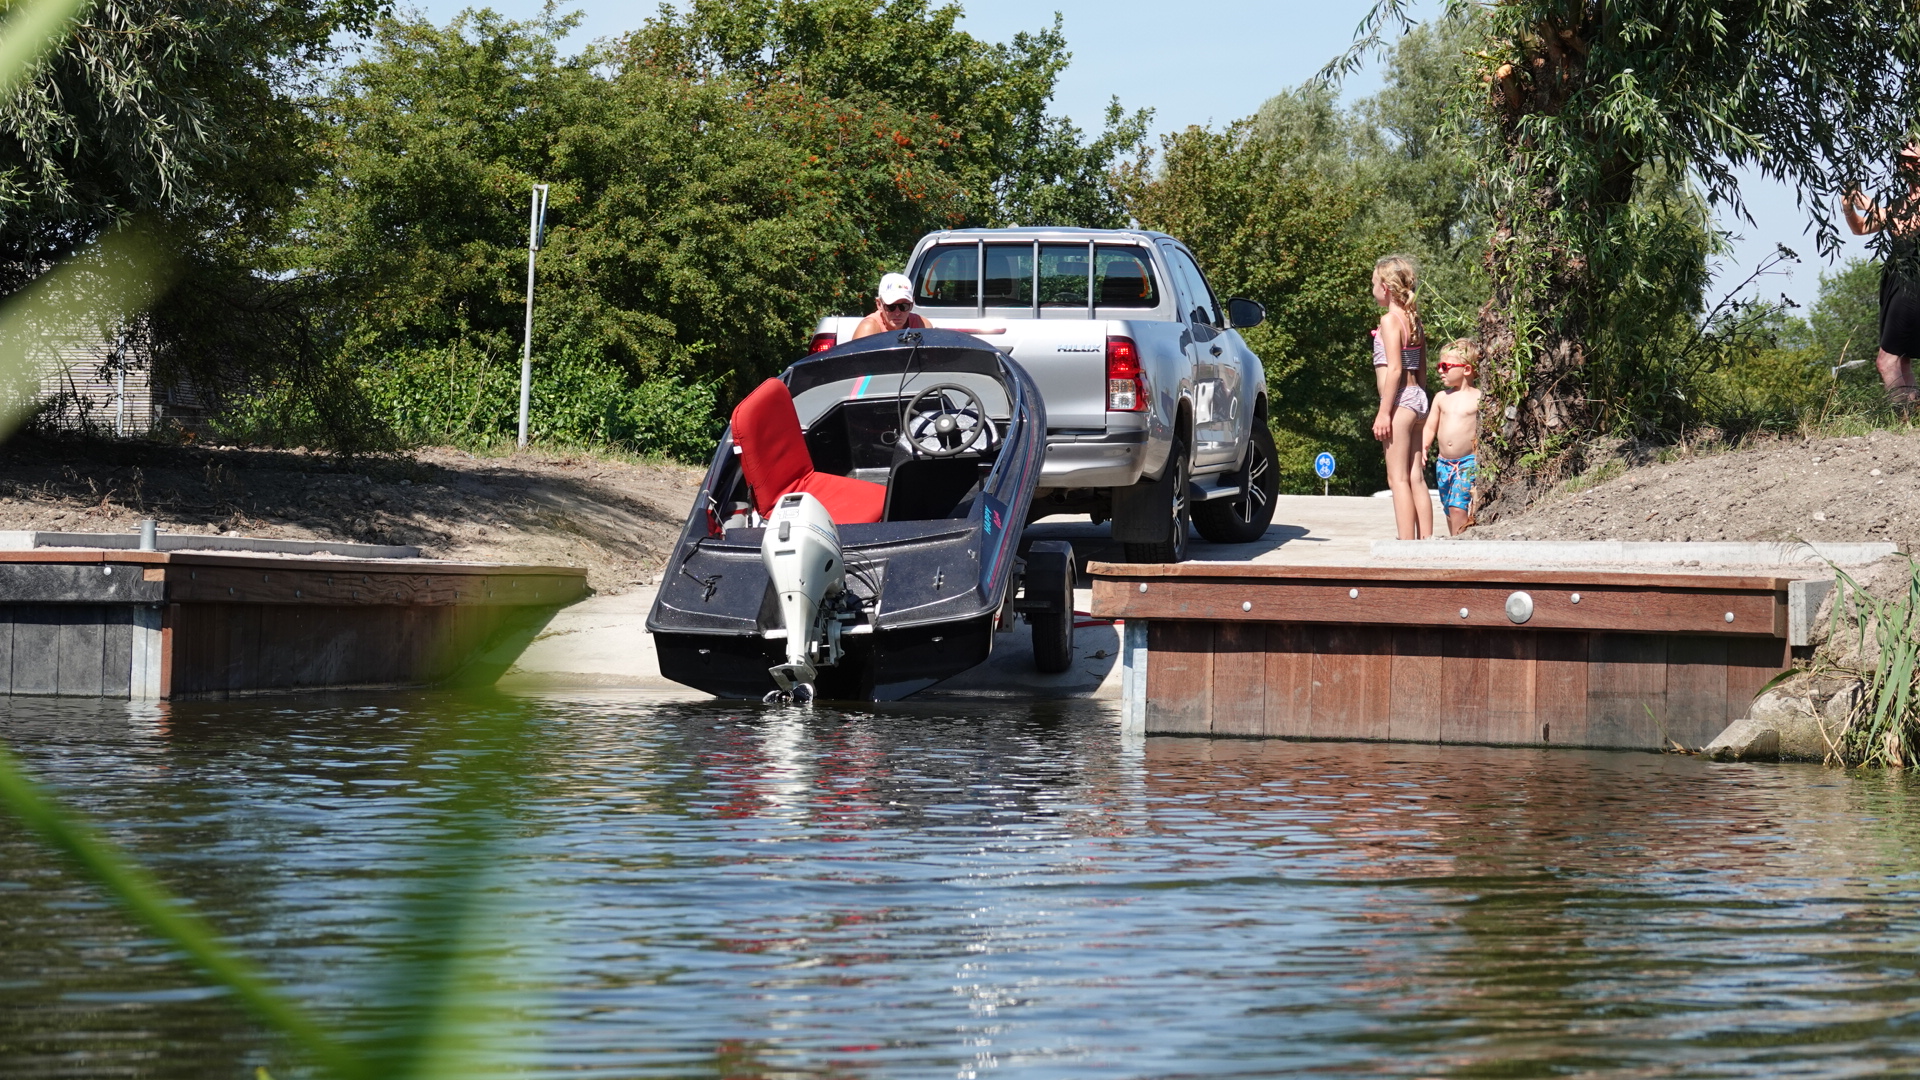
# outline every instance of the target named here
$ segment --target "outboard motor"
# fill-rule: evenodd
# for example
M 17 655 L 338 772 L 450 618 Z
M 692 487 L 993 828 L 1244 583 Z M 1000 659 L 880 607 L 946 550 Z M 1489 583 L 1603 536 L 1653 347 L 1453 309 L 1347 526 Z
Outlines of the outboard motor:
M 768 669 L 778 688 L 766 695 L 767 702 L 788 701 L 805 704 L 813 699 L 817 662 L 823 667 L 839 662 L 841 623 L 829 602 L 845 594 L 845 570 L 835 522 L 820 501 L 811 494 L 800 492 L 782 495 L 766 522 L 761 551 L 762 561 L 778 600 L 785 629 L 786 662 Z

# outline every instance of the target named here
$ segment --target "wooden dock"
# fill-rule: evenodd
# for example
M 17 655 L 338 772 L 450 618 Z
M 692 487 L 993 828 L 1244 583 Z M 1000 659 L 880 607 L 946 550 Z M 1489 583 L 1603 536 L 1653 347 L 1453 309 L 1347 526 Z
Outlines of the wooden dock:
M 1203 562 L 1154 566 L 1092 563 L 1094 616 L 1123 620 L 1123 681 L 1128 726 L 1142 733 L 1662 749 L 1673 743 L 1702 747 L 1745 712 L 1754 695 L 1789 664 L 1789 578 L 1709 574 L 1617 573 L 1393 567 L 1322 567 Z
M 6 693 L 135 699 L 211 698 L 299 690 L 490 683 L 507 668 L 556 610 L 587 595 L 584 571 L 575 568 L 451 563 L 427 560 L 290 557 L 214 552 L 46 548 L 0 553 L 0 679 Z

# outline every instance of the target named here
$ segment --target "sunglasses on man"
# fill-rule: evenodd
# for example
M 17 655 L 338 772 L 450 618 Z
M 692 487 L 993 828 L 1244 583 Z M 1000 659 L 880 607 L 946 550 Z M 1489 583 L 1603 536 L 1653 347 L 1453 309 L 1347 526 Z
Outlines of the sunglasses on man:
M 886 310 L 898 313 L 903 313 L 911 311 L 913 304 L 910 300 L 902 300 L 886 305 Z

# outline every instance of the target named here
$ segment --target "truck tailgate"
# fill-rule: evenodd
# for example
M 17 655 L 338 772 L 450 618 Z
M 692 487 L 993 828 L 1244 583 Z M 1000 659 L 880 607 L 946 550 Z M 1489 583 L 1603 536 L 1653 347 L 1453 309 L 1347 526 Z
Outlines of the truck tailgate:
M 986 318 L 930 318 L 932 326 L 975 334 L 985 343 L 1008 353 L 1028 371 L 1046 404 L 1049 431 L 1104 431 L 1107 426 L 1105 374 L 1105 343 L 1111 325 L 1108 321 Z M 860 320 L 853 317 L 832 317 L 822 320 L 819 331 L 834 333 L 840 343 L 847 342 Z
M 981 340 L 1011 355 L 1031 375 L 1046 405 L 1049 430 L 1101 431 L 1106 428 L 1105 367 L 1106 321 L 1005 319 L 982 319 L 930 319 L 935 326 L 977 333 Z

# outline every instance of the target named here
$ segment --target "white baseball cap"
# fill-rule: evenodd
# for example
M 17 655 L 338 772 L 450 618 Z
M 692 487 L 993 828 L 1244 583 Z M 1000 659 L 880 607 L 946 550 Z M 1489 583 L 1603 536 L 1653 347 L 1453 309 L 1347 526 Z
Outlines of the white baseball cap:
M 890 273 L 882 277 L 878 286 L 877 294 L 882 303 L 890 305 L 902 300 L 911 300 L 913 292 L 912 283 L 904 274 Z

